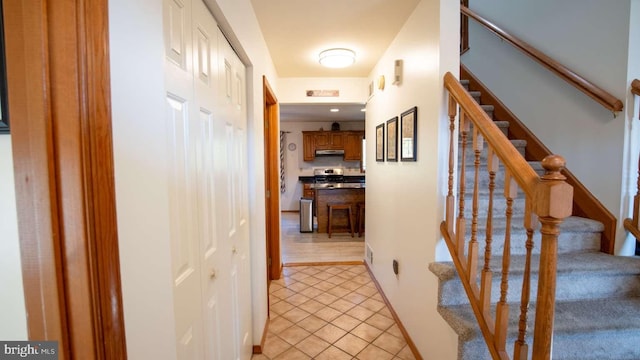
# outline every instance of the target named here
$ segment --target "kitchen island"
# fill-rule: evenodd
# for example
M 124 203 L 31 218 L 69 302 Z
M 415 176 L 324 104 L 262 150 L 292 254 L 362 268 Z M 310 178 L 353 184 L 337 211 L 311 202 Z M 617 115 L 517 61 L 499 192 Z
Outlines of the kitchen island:
M 356 230 L 356 216 L 357 204 L 365 202 L 365 183 L 339 183 L 337 184 L 312 184 L 311 186 L 315 192 L 315 202 L 317 222 L 317 229 L 318 233 L 328 233 L 328 209 L 327 205 L 330 203 L 342 203 L 351 205 L 353 218 L 354 230 Z M 334 211 L 333 219 L 334 229 L 345 228 L 348 226 L 346 211 Z

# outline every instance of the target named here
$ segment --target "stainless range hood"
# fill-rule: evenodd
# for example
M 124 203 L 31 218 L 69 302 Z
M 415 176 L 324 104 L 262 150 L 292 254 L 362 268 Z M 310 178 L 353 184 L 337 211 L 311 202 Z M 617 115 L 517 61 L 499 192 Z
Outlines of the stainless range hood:
M 342 149 L 336 149 L 334 150 L 316 150 L 315 152 L 315 156 L 344 156 L 344 150 Z

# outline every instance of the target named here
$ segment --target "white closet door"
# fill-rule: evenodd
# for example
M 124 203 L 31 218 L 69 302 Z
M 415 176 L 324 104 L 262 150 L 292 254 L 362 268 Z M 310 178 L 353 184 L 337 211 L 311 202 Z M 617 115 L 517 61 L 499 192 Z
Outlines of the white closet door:
M 198 108 L 198 115 L 194 139 L 195 143 L 196 158 L 197 206 L 200 249 L 202 304 L 204 332 L 204 359 L 228 359 L 230 338 L 228 332 L 232 322 L 232 314 L 227 300 L 230 281 L 229 265 L 231 256 L 228 245 L 221 241 L 219 226 L 224 224 L 225 213 L 216 208 L 218 203 L 224 203 L 224 198 L 216 191 L 219 186 L 216 180 L 216 173 L 223 169 L 215 165 L 221 161 L 218 155 L 223 133 L 216 123 L 218 116 L 216 112 L 216 100 L 218 81 L 218 27 L 202 0 L 193 0 L 194 75 L 195 100 Z
M 201 309 L 201 273 L 195 200 L 196 183 L 193 140 L 194 124 L 198 111 L 194 98 L 193 83 L 193 48 L 191 12 L 191 2 L 179 0 L 163 0 L 165 56 L 166 110 L 166 124 L 168 132 L 166 147 L 170 184 L 168 194 L 171 207 L 171 230 L 170 239 L 172 255 L 172 271 L 174 306 L 176 326 L 177 355 L 179 359 L 203 359 L 203 337 Z
M 233 322 L 232 327 L 234 348 L 231 359 L 246 359 L 250 357 L 252 348 L 251 337 L 251 302 L 249 260 L 248 184 L 246 121 L 246 100 L 245 68 L 221 32 L 219 32 L 219 86 L 218 111 L 222 125 L 225 129 L 225 149 L 226 161 L 225 174 L 220 174 L 221 180 L 227 185 L 219 189 L 225 194 L 225 203 L 220 205 L 227 211 L 227 229 L 222 232 L 225 242 L 229 244 L 231 250 L 230 279 L 230 298 Z
M 252 350 L 248 207 L 247 130 L 245 68 L 220 31 L 202 0 L 164 0 L 164 25 L 166 54 L 167 124 L 168 129 L 167 150 L 171 183 L 169 194 L 171 205 L 171 238 L 173 262 L 173 285 L 178 359 L 250 359 Z

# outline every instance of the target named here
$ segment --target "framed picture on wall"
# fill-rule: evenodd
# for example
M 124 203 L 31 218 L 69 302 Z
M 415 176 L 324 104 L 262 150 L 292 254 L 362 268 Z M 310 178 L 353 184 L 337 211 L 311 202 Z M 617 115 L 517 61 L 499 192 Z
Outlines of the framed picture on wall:
M 384 161 L 384 155 L 385 157 L 384 150 L 384 123 L 381 124 L 377 126 L 376 127 L 376 161 Z
M 386 161 L 398 161 L 397 152 L 397 136 L 398 118 L 397 116 L 385 122 L 387 123 L 387 142 Z
M 417 107 L 414 107 L 402 113 L 400 119 L 400 139 L 401 157 L 401 161 L 417 161 Z

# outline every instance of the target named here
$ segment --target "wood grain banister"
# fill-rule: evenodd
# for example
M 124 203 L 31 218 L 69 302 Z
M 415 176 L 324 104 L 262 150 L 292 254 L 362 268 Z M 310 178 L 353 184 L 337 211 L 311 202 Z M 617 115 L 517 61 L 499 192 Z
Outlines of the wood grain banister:
M 460 9 L 461 13 L 471 18 L 530 57 L 555 74 L 566 81 L 609 110 L 615 113 L 623 110 L 623 102 L 611 94 L 597 86 L 540 51 L 524 41 L 508 33 L 496 25 L 471 10 L 467 7 L 461 5 Z
M 511 173 L 518 183 L 527 194 L 531 194 L 539 180 L 537 173 L 531 168 L 527 162 L 513 146 L 501 130 L 495 125 L 494 121 L 489 118 L 487 114 L 471 96 L 460 84 L 456 78 L 450 72 L 446 72 L 444 79 L 446 88 L 457 101 L 461 108 L 473 119 L 482 119 L 482 125 L 477 127 L 485 140 L 492 145 L 493 149 L 504 165 Z

